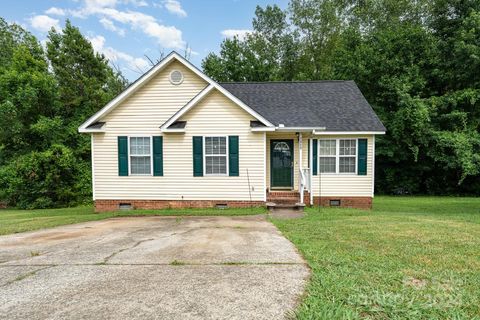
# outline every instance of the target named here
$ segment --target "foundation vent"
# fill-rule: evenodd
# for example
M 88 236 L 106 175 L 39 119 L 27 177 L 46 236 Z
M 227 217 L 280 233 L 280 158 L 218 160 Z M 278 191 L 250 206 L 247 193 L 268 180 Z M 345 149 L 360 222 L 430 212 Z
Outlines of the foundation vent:
M 338 200 L 331 200 L 329 201 L 329 205 L 332 207 L 337 207 L 341 205 L 341 200 L 337 199 Z
M 131 203 L 119 203 L 119 210 L 131 210 L 133 209 Z

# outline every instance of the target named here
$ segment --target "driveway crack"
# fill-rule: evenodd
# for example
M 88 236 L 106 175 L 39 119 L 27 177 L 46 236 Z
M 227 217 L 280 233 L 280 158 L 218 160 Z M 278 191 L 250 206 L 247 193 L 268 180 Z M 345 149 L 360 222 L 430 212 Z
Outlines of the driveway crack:
M 18 281 L 20 281 L 33 276 L 39 272 L 40 271 L 57 266 L 55 265 L 51 265 L 41 268 L 37 269 L 18 276 L 14 279 L 7 282 L 2 285 L 0 285 L 0 288 L 3 287 L 7 286 Z
M 105 258 L 104 257 L 104 261 L 98 264 L 107 264 L 109 260 L 116 256 L 117 255 L 125 251 L 130 250 L 135 248 L 141 244 L 145 242 L 155 240 L 152 238 L 148 239 L 145 239 L 138 241 L 132 246 L 125 248 L 123 248 L 119 250 L 114 252 Z

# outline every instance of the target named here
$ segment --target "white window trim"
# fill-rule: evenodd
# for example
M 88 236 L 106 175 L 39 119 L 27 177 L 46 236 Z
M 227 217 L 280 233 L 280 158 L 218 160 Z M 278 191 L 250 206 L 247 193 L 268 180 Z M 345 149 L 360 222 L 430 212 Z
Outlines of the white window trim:
M 153 136 L 151 135 L 129 135 L 127 136 L 128 142 L 128 164 L 129 176 L 153 176 Z M 131 168 L 131 159 L 130 148 L 131 144 L 130 139 L 133 138 L 148 138 L 146 137 L 150 138 L 150 174 L 136 174 L 132 173 Z
M 203 136 L 202 137 L 203 141 L 202 146 L 203 144 L 203 151 L 202 149 L 203 157 L 203 168 L 204 176 L 229 176 L 229 157 L 228 159 L 229 153 L 229 141 L 228 136 L 224 135 L 205 135 Z M 226 152 L 225 156 L 226 160 L 226 172 L 225 174 L 215 173 L 210 173 L 210 174 L 206 172 L 206 156 L 207 158 L 206 151 L 206 137 L 211 138 L 221 137 L 225 138 L 226 142 Z M 218 155 L 207 155 L 210 156 L 220 156 Z
M 317 143 L 318 157 L 318 172 L 323 175 L 357 175 L 358 167 L 358 138 L 350 138 L 344 137 L 346 138 L 326 138 L 318 139 Z M 340 157 L 354 157 L 352 156 L 344 155 L 340 156 L 340 140 L 355 140 L 356 149 L 355 156 L 355 172 L 340 172 L 339 163 Z M 336 156 L 322 156 L 320 153 L 320 140 L 336 140 Z M 336 161 L 335 160 L 336 166 L 336 172 L 321 172 L 320 165 L 320 157 L 335 157 Z
M 325 138 L 325 139 L 318 139 L 317 143 L 318 157 L 318 169 L 319 173 L 324 174 L 330 175 L 337 174 L 338 172 L 338 167 L 339 161 L 338 157 L 339 149 L 338 145 L 339 145 L 338 139 L 329 139 Z M 335 141 L 335 155 L 320 155 L 320 140 L 325 141 L 331 141 L 331 140 Z M 320 163 L 320 158 L 334 158 L 335 160 L 335 172 L 321 172 Z

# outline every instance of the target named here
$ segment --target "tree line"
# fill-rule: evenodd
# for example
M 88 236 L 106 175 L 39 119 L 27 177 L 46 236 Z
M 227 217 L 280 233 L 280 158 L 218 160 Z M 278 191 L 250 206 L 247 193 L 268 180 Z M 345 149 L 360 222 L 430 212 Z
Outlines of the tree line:
M 377 0 L 373 1 L 343 0 L 291 0 L 286 11 L 276 6 L 257 7 L 252 24 L 253 30 L 243 38 L 226 39 L 221 44 L 219 54 L 211 53 L 202 61 L 203 70 L 217 81 L 281 81 L 333 79 L 342 80 L 354 80 L 387 128 L 387 135 L 377 138 L 376 157 L 376 192 L 391 194 L 480 194 L 480 0 Z
M 221 43 L 219 53 L 210 53 L 201 63 L 206 74 L 219 81 L 279 81 L 341 79 L 354 80 L 387 128 L 387 135 L 377 138 L 376 157 L 376 192 L 390 194 L 480 194 L 480 2 L 472 0 L 377 0 L 373 1 L 333 0 L 291 0 L 285 11 L 276 6 L 257 7 L 252 24 L 253 30 L 243 38 L 226 39 Z M 129 85 L 120 72 L 112 67 L 104 56 L 94 51 L 90 42 L 68 20 L 63 30 L 51 30 L 44 46 L 29 32 L 0 18 L 0 156 L 0 201 L 21 208 L 38 208 L 68 206 L 91 201 L 90 137 L 77 132 L 78 126 Z
M 95 53 L 90 42 L 68 20 L 62 31 L 50 30 L 45 49 L 34 36 L 16 24 L 8 24 L 5 20 L 0 18 L 0 98 L 0 200 L 11 206 L 23 208 L 42 208 L 74 205 L 91 200 L 90 137 L 77 131 L 80 124 L 97 111 L 126 87 L 127 82 L 121 74 L 110 67 L 106 58 L 102 55 Z

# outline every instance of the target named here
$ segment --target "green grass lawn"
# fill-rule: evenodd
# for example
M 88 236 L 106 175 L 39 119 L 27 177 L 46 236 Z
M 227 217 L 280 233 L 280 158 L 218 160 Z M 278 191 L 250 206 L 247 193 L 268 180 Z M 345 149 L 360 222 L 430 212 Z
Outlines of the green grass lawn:
M 297 310 L 297 319 L 480 319 L 480 198 L 414 197 L 375 197 L 373 211 L 346 209 L 307 209 L 306 217 L 296 220 L 272 220 L 282 233 L 294 243 L 308 262 L 312 270 L 312 275 L 303 301 Z
M 414 197 L 376 197 L 373 210 L 306 208 L 306 217 L 296 220 L 272 220 L 283 233 L 296 245 L 312 269 L 312 275 L 304 298 L 297 311 L 298 319 L 480 319 L 480 198 Z M 92 207 L 38 210 L 0 210 L 0 235 L 119 216 L 142 215 L 243 215 L 265 213 L 264 208 L 230 209 L 183 209 L 127 211 L 95 214 Z
M 175 209 L 153 210 L 143 210 L 121 211 L 101 213 L 94 213 L 92 206 L 80 206 L 82 207 L 55 209 L 23 210 L 0 210 L 0 235 L 22 232 L 82 222 L 100 220 L 113 217 L 125 216 L 148 215 L 168 215 L 183 216 L 188 215 L 201 216 L 205 216 L 226 215 L 224 216 L 262 214 L 266 213 L 266 209 L 262 207 L 248 208 L 210 209 Z

